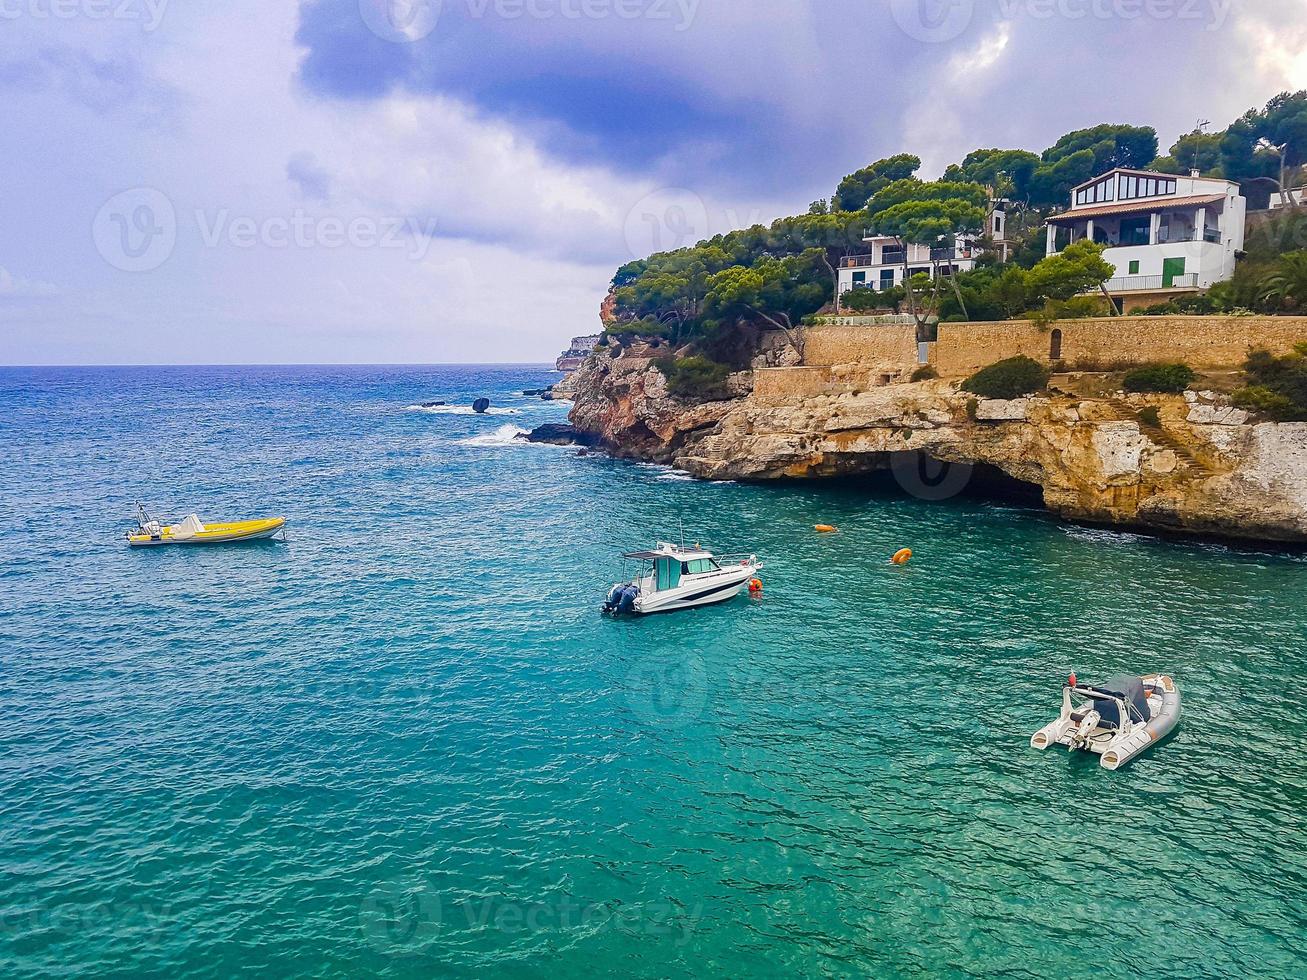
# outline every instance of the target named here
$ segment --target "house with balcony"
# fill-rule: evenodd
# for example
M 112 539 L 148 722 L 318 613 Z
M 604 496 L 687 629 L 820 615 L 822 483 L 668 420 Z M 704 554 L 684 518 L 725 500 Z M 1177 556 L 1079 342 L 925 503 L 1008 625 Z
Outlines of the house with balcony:
M 1150 171 L 1118 168 L 1073 188 L 1070 209 L 1048 219 L 1046 254 L 1051 256 L 1073 242 L 1088 238 L 1108 246 L 1103 257 L 1117 269 L 1105 286 L 1121 312 L 1169 301 L 1179 295 L 1196 293 L 1233 276 L 1238 252 L 1244 247 L 1246 203 L 1236 182 L 1199 176 L 1196 170 L 1186 177 Z
M 904 246 L 894 237 L 869 233 L 862 239 L 867 248 L 864 253 L 846 257 L 841 261 L 839 271 L 839 292 L 841 296 L 853 289 L 868 289 L 880 291 L 902 284 L 906 273 L 908 277 L 921 273 L 931 275 L 974 270 L 978 258 L 985 250 L 978 235 L 957 234 L 942 248 L 911 244 Z M 1006 214 L 999 201 L 988 217 L 987 232 L 1000 259 L 1006 259 L 1008 246 L 1006 235 Z

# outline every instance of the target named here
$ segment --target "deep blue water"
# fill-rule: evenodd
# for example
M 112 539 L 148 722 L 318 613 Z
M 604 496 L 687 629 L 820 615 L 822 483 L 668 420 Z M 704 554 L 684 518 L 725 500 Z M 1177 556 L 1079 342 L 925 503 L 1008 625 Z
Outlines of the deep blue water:
M 566 407 L 513 395 L 556 379 L 542 368 L 335 368 L 0 369 L 0 597 L 0 975 L 694 976 L 704 975 L 1302 976 L 1307 970 L 1306 562 L 1302 555 L 1159 540 L 1063 525 L 1036 511 L 963 498 L 934 505 L 856 485 L 708 486 L 663 469 L 507 442 L 511 429 L 564 419 Z M 1182 684 L 1186 711 L 1179 734 L 1115 775 L 1088 759 L 1029 750 L 1028 736 L 1058 712 L 1060 680 L 1073 668 L 1084 678 L 1164 668 Z M 618 552 L 676 535 L 682 521 L 688 538 L 765 557 L 765 596 L 691 613 L 618 623 L 598 617 L 597 601 L 619 572 Z M 169 517 L 289 516 L 291 541 L 226 549 L 129 551 L 121 539 L 138 497 Z M 486 417 L 409 410 L 421 400 L 466 404 L 479 394 L 516 413 Z M 917 551 L 906 569 L 885 560 L 902 545 Z M 815 522 L 839 524 L 839 536 L 814 536 Z

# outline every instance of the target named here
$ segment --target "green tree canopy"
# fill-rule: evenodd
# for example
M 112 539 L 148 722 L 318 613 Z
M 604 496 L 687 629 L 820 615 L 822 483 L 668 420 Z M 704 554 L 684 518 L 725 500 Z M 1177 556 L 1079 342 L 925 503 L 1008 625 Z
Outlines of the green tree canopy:
M 1103 288 L 1104 284 L 1115 275 L 1115 267 L 1101 257 L 1106 247 L 1086 238 L 1067 246 L 1062 252 L 1042 259 L 1025 275 L 1025 284 L 1031 299 L 1047 299 L 1065 301 L 1080 293 Z
M 1289 185 L 1293 183 L 1289 176 L 1307 163 L 1307 90 L 1294 93 L 1284 92 L 1271 99 L 1262 110 L 1251 109 L 1229 126 L 1221 142 L 1222 165 L 1226 178 L 1239 181 L 1254 204 L 1264 203 L 1265 194 L 1253 191 L 1256 185 L 1263 184 L 1262 191 L 1280 183 L 1282 170 Z
M 1121 124 L 1102 124 L 1097 126 L 1068 133 L 1043 152 L 1040 165 L 1031 177 L 1029 190 L 1032 205 L 1043 208 L 1064 205 L 1072 188 L 1100 174 L 1117 167 L 1144 168 L 1157 157 L 1158 143 L 1156 132 L 1152 127 L 1138 127 Z
M 973 182 L 1003 191 L 1004 177 L 1010 185 L 1010 194 L 1020 199 L 1025 199 L 1029 193 L 1031 178 L 1041 162 L 1039 155 L 1029 151 L 1017 149 L 977 149 L 968 154 L 961 164 L 950 165 L 944 172 L 942 179 L 951 182 Z
M 875 162 L 843 178 L 836 191 L 832 203 L 832 210 L 843 211 L 859 211 L 866 207 L 868 201 L 884 187 L 893 182 L 914 176 L 921 166 L 921 158 L 910 154 L 899 154 Z
M 1196 167 L 1204 176 L 1218 177 L 1223 176 L 1222 144 L 1226 133 L 1205 133 L 1199 130 L 1195 130 L 1180 137 L 1171 147 L 1167 156 L 1159 157 L 1150 164 L 1149 169 L 1176 174 L 1187 174 Z

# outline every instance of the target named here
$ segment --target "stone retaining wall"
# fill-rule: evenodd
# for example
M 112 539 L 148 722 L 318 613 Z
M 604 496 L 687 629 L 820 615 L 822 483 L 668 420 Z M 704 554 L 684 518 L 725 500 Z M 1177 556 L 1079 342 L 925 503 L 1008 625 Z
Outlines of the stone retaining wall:
M 930 361 L 943 377 L 965 376 L 1004 358 L 1022 354 L 1047 363 L 1056 353 L 1067 366 L 1145 362 L 1162 360 L 1183 361 L 1197 368 L 1239 368 L 1251 348 L 1264 347 L 1280 355 L 1297 343 L 1307 341 L 1307 317 L 1235 316 L 1126 316 L 1060 320 L 1045 328 L 1029 320 L 940 323 L 937 342 L 931 345 Z M 848 318 L 844 321 L 805 328 L 805 364 L 815 366 L 859 365 L 869 372 L 911 370 L 918 364 L 915 328 L 909 324 L 874 322 L 875 318 Z

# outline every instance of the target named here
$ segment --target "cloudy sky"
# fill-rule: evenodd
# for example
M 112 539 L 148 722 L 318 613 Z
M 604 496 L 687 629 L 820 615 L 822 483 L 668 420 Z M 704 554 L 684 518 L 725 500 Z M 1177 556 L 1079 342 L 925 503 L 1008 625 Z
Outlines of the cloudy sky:
M 598 329 L 597 309 L 615 266 L 632 257 L 803 209 L 853 168 L 898 151 L 918 152 L 930 177 L 977 145 L 1042 149 L 1067 130 L 1106 121 L 1155 125 L 1165 146 L 1202 117 L 1220 126 L 1281 89 L 1307 87 L 1307 0 L 302 0 L 0 0 L 0 363 L 485 362 L 550 360 L 570 336 Z

